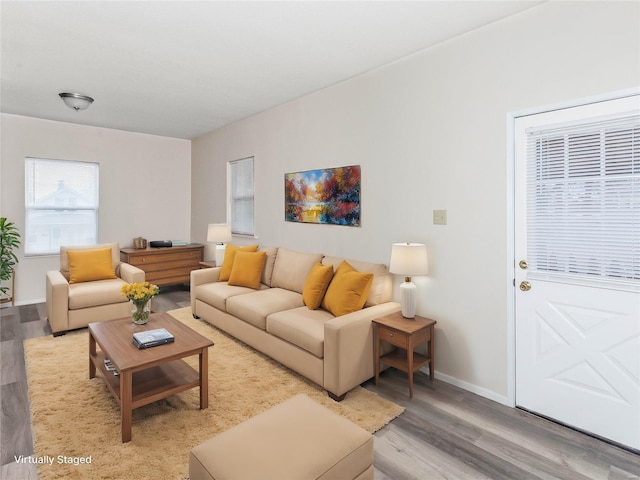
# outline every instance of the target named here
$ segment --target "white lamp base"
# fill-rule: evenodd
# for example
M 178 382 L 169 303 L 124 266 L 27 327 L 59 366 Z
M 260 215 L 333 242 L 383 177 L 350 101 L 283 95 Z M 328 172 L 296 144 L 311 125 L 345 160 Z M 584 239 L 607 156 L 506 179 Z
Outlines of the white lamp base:
M 416 314 L 417 294 L 417 287 L 410 280 L 405 282 L 400 285 L 401 308 L 402 316 L 406 318 L 414 318 Z
M 217 267 L 218 267 L 222 266 L 224 259 L 225 251 L 226 247 L 225 244 L 217 244 L 215 248 L 215 262 Z

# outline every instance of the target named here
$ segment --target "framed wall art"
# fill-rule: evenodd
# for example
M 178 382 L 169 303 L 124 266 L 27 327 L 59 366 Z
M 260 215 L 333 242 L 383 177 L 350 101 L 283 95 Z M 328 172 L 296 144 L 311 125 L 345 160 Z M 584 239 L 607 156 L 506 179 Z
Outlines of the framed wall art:
M 285 174 L 285 221 L 308 223 L 330 224 L 350 226 L 360 226 L 361 206 L 360 198 L 361 192 L 361 170 L 359 165 L 305 171 Z

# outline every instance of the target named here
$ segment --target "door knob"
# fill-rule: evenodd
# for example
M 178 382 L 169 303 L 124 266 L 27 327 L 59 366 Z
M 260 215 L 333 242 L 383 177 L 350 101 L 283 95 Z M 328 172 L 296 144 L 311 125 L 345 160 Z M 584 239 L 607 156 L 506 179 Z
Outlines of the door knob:
M 527 264 L 526 260 L 521 260 L 519 263 L 519 267 L 524 270 L 526 270 L 528 268 L 528 264 Z
M 522 281 L 519 287 L 521 291 L 529 291 L 531 288 L 531 284 L 527 281 Z

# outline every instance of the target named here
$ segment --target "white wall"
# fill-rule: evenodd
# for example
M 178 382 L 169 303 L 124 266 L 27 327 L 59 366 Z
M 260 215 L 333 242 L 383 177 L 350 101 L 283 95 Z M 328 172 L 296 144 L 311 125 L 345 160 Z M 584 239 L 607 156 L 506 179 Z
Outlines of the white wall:
M 1 149 L 1 192 L 0 215 L 8 218 L 16 224 L 23 235 L 25 218 L 24 189 L 24 161 L 27 156 L 45 158 L 99 162 L 100 192 L 98 242 L 119 242 L 121 246 L 131 246 L 133 238 L 139 236 L 149 239 L 177 239 L 190 240 L 190 209 L 191 141 L 72 124 L 4 114 L 0 117 Z M 45 297 L 45 271 L 59 268 L 59 256 L 25 257 L 21 248 L 16 278 L 16 303 L 21 304 L 43 301 Z
M 514 260 L 507 257 L 507 112 L 618 90 L 640 85 L 640 61 L 639 4 L 635 2 L 552 2 L 490 25 L 397 62 L 200 137 L 192 142 L 192 240 L 205 243 L 207 223 L 225 221 L 225 162 L 255 154 L 256 188 L 256 232 L 261 244 L 388 263 L 392 242 L 404 241 L 424 242 L 430 247 L 430 276 L 414 280 L 420 287 L 419 314 L 438 320 L 436 339 L 436 369 L 439 375 L 497 400 L 507 401 L 507 300 L 513 280 L 506 267 Z M 284 223 L 283 173 L 351 164 L 362 165 L 362 228 Z M 448 209 L 448 226 L 432 225 L 432 210 Z

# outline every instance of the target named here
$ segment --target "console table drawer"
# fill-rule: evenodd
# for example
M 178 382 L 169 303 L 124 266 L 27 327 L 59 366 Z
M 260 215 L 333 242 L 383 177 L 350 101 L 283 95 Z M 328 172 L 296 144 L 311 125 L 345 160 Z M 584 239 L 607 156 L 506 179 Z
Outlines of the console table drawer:
M 200 250 L 191 250 L 187 251 L 171 251 L 159 253 L 154 252 L 149 254 L 138 255 L 134 254 L 129 256 L 130 260 L 128 263 L 135 266 L 140 266 L 158 264 L 163 264 L 167 262 L 187 262 L 192 265 L 201 261 L 202 253 Z M 169 247 L 167 250 L 180 247 Z
M 145 280 L 160 286 L 182 283 L 189 283 L 191 270 L 200 269 L 199 263 L 203 260 L 204 245 L 190 244 L 189 245 L 164 248 L 128 249 L 121 249 L 120 256 L 122 262 L 128 263 L 145 271 Z

